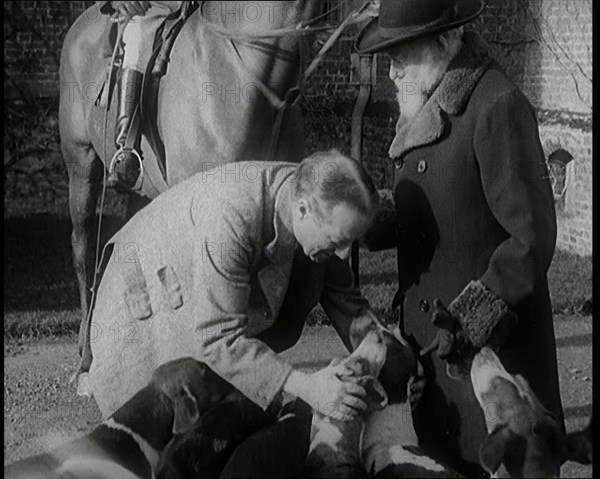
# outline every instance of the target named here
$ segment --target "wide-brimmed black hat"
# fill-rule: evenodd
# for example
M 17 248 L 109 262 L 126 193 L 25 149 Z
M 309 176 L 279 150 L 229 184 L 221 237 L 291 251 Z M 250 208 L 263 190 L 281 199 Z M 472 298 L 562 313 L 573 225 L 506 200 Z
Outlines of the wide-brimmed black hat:
M 484 7 L 483 0 L 380 0 L 379 15 L 368 23 L 359 34 L 355 43 L 355 48 L 358 53 L 376 53 L 390 48 L 402 43 L 417 39 L 422 37 L 456 28 L 476 18 L 482 11 Z

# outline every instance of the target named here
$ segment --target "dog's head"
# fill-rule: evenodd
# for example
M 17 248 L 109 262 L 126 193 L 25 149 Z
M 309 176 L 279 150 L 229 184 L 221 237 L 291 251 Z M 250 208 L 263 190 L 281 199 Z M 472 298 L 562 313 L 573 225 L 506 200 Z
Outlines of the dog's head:
M 195 428 L 203 413 L 223 399 L 226 395 L 232 391 L 232 386 L 213 371 L 205 364 L 187 356 L 164 364 L 155 369 L 151 383 L 172 405 L 174 418 L 173 423 L 173 434 L 182 434 Z
M 383 388 L 377 379 L 386 359 L 386 350 L 381 337 L 376 331 L 369 331 L 350 356 L 343 360 L 337 359 L 332 361 L 331 366 L 337 365 L 337 370 L 335 374 L 346 381 L 354 382 L 362 386 L 367 393 L 366 400 L 368 411 L 383 408 L 387 403 L 387 396 Z
M 202 415 L 202 420 L 196 423 L 195 427 L 181 434 L 175 435 L 161 454 L 156 475 L 156 479 L 181 479 L 206 475 L 210 476 L 212 471 L 217 471 L 241 442 L 268 423 L 269 417 L 266 412 L 235 389 L 216 405 L 212 407 Z
M 381 365 L 375 375 L 387 394 L 389 404 L 395 404 L 405 402 L 408 398 L 408 390 L 417 370 L 417 359 L 412 348 L 402 335 L 398 327 L 390 329 L 378 322 L 367 317 L 362 317 L 353 321 L 350 331 L 350 337 L 352 345 L 356 350 L 371 350 L 371 355 L 379 355 L 377 364 Z M 365 351 L 361 354 L 369 354 Z
M 496 477 L 558 477 L 563 459 L 566 455 L 566 441 L 559 422 L 539 401 L 524 378 L 518 375 L 512 375 L 507 372 L 494 352 L 485 346 L 475 357 L 471 369 L 471 379 L 476 397 L 484 413 L 488 434 L 480 447 L 480 462 L 485 469 Z

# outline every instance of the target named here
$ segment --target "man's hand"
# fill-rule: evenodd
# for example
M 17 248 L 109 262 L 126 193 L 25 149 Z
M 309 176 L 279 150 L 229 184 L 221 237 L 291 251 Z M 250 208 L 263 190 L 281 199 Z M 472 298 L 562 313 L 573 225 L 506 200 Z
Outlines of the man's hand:
M 345 381 L 338 376 L 344 368 L 335 359 L 330 365 L 312 374 L 308 374 L 294 370 L 290 375 L 284 386 L 285 391 L 302 399 L 313 408 L 325 415 L 334 419 L 346 421 L 352 420 L 365 410 L 367 406 L 366 402 L 361 398 L 366 398 L 366 391 L 362 386 L 350 381 Z
M 352 420 L 365 410 L 367 406 L 366 402 L 362 398 L 366 398 L 366 392 L 364 388 L 358 384 L 350 381 L 344 381 L 340 376 L 344 376 L 341 371 L 339 361 L 334 361 L 328 366 L 310 375 L 310 383 L 305 400 L 312 407 L 319 410 L 323 414 L 337 420 L 348 421 Z
M 410 386 L 409 395 L 409 401 L 411 406 L 411 410 L 414 411 L 417 407 L 421 399 L 426 383 L 423 366 L 422 366 L 421 362 L 417 360 L 417 372 L 415 377 L 413 381 Z
M 122 22 L 130 19 L 134 16 L 144 16 L 147 11 L 150 7 L 150 1 L 113 1 L 112 4 L 113 7 L 116 12 L 113 16 L 113 21 Z
M 431 344 L 420 351 L 420 357 L 435 351 L 440 358 L 444 359 L 449 355 L 453 348 L 457 333 L 461 330 L 460 324 L 445 307 L 441 300 L 436 298 L 433 303 L 434 309 L 432 316 L 432 324 L 440 329 Z
M 420 352 L 420 357 L 428 354 L 435 350 L 438 357 L 443 360 L 447 361 L 447 374 L 451 377 L 459 379 L 467 375 L 470 368 L 470 362 L 476 353 L 475 349 L 462 329 L 459 319 L 455 319 L 440 300 L 436 298 L 434 301 L 434 310 L 432 316 L 432 323 L 440 329 L 431 344 L 424 348 Z

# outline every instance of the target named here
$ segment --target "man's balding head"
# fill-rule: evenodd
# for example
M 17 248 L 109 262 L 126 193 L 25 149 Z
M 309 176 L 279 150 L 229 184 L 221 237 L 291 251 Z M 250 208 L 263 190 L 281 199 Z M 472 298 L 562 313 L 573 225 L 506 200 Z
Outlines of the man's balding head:
M 314 152 L 300 163 L 294 177 L 294 194 L 295 200 L 303 197 L 315 205 L 321 218 L 329 212 L 333 207 L 342 203 L 366 216 L 372 216 L 378 205 L 379 197 L 373 181 L 363 165 L 335 150 Z
M 334 255 L 345 260 L 348 256 L 352 242 L 364 235 L 371 223 L 378 205 L 379 197 L 372 180 L 364 167 L 359 163 L 343 155 L 339 151 L 333 150 L 326 152 L 317 152 L 303 160 L 299 165 L 294 175 L 292 188 L 293 200 L 292 216 L 294 234 L 306 255 L 316 262 L 323 262 Z

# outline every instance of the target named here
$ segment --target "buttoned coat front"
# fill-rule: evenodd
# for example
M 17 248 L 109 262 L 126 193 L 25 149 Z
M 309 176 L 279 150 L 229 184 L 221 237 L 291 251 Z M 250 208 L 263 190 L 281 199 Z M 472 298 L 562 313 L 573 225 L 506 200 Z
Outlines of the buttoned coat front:
M 557 372 L 556 347 L 546 274 L 552 259 L 556 237 L 556 223 L 553 199 L 533 108 L 525 97 L 488 56 L 486 47 L 478 36 L 466 32 L 462 49 L 452 62 L 440 84 L 420 112 L 408 123 L 399 120 L 390 153 L 395 165 L 394 197 L 398 224 L 397 230 L 387 232 L 387 246 L 397 246 L 399 289 L 397 299 L 402 308 L 402 327 L 419 349 L 428 346 L 438 331 L 432 324 L 433 300 L 439 297 L 447 307 L 458 300 L 463 306 L 463 325 L 476 335 L 493 320 L 505 321 L 496 310 L 511 311 L 518 320 L 499 351 L 499 356 L 509 372 L 522 374 L 547 408 L 562 418 Z M 483 413 L 476 400 L 469 378 L 461 381 L 447 377 L 444 363 L 434 353 L 423 359 L 428 384 L 415 415 L 415 424 L 421 443 L 435 451 L 450 465 L 466 471 L 477 471 L 478 449 L 486 432 Z
M 203 361 L 260 406 L 266 409 L 280 391 L 291 369 L 276 353 L 293 345 L 299 337 L 307 314 L 319 302 L 350 350 L 348 334 L 351 319 L 370 314 L 368 303 L 353 286 L 352 274 L 347 262 L 334 258 L 321 265 L 311 262 L 297 245 L 291 226 L 291 186 L 296 164 L 271 162 L 263 163 L 240 162 L 226 165 L 199 173 L 164 193 L 133 217 L 109 242 L 112 252 L 100 284 L 93 312 L 90 338 L 93 356 L 89 377 L 92 390 L 103 416 L 107 416 L 147 383 L 156 367 L 173 359 L 190 356 Z

